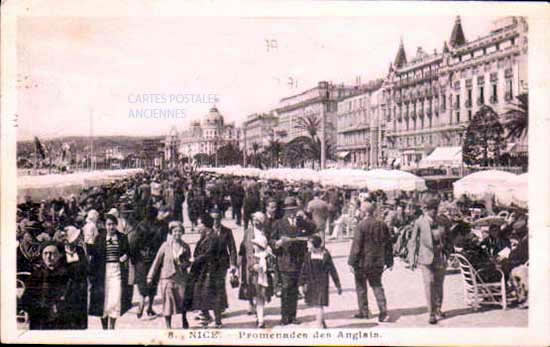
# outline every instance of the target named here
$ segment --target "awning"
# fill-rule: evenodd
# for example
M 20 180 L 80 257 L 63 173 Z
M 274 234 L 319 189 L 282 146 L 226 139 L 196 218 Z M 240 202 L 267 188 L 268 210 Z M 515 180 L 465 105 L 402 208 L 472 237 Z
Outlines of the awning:
M 350 153 L 349 151 L 345 151 L 341 152 L 338 152 L 337 154 L 338 158 L 343 159 L 347 157 Z
M 428 156 L 422 159 L 419 163 L 419 167 L 424 168 L 428 167 L 451 166 L 458 166 L 462 164 L 462 147 L 458 146 L 452 146 L 450 147 L 438 147 Z
M 523 153 L 527 153 L 528 151 L 527 145 L 522 144 L 515 142 L 517 143 L 508 143 L 505 150 L 506 153 L 515 154 Z

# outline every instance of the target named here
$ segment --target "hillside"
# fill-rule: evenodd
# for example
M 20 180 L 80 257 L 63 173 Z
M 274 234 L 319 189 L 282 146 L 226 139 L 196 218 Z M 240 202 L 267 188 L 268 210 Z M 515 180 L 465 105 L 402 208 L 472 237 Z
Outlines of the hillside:
M 94 151 L 99 153 L 115 146 L 118 146 L 121 152 L 125 154 L 130 153 L 139 153 L 142 149 L 142 141 L 146 139 L 163 139 L 163 136 L 149 137 L 119 136 L 98 136 L 94 138 Z M 63 143 L 67 143 L 71 146 L 71 150 L 77 153 L 82 153 L 89 150 L 90 140 L 88 136 L 71 136 L 67 137 L 62 137 L 54 139 L 46 140 L 39 139 L 44 147 L 50 148 L 56 151 L 60 149 Z M 18 155 L 27 155 L 35 151 L 34 139 L 31 141 L 21 141 L 17 142 L 17 151 Z

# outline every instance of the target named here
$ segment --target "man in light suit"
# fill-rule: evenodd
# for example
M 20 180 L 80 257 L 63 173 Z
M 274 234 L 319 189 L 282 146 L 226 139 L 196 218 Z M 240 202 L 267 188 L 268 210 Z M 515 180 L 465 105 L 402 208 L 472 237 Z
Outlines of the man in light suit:
M 439 199 L 431 198 L 425 201 L 422 208 L 423 213 L 415 222 L 410 240 L 414 242 L 413 251 L 410 255 L 412 258 L 410 263 L 413 270 L 419 265 L 423 275 L 423 279 L 429 314 L 429 324 L 436 324 L 438 320 L 445 317 L 441 310 L 443 295 L 443 286 L 447 262 L 446 252 L 445 251 L 448 226 L 444 218 L 437 216 L 439 204 Z

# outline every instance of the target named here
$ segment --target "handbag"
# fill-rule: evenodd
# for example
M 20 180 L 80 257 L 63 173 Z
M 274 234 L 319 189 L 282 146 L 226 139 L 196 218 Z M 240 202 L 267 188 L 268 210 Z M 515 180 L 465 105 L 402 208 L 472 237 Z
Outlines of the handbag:
M 230 279 L 230 283 L 232 288 L 236 288 L 240 286 L 239 278 L 236 273 L 232 273 Z

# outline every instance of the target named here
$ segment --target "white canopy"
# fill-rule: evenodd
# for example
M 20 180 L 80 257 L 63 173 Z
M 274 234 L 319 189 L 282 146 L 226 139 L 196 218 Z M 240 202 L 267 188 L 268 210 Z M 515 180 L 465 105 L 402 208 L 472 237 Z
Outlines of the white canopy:
M 428 167 L 451 166 L 457 166 L 461 165 L 462 161 L 462 147 L 458 146 L 454 146 L 450 147 L 437 147 L 431 154 L 424 158 L 419 162 L 419 167 L 424 168 Z
M 521 207 L 526 208 L 528 207 L 528 173 L 523 174 L 512 177 L 505 183 L 496 187 L 495 192 L 495 199 L 497 203 L 504 205 L 509 205 L 514 204 Z
M 367 189 L 372 190 L 395 191 L 397 190 L 412 191 L 423 191 L 427 189 L 426 187 L 425 180 L 411 173 L 399 170 L 374 169 L 366 172 Z
M 18 196 L 18 202 L 23 202 L 26 195 L 28 195 L 34 200 L 49 199 L 56 198 L 60 196 L 64 197 L 71 194 L 78 194 L 84 188 L 110 182 L 131 176 L 144 171 L 141 169 L 129 169 L 125 170 L 102 170 L 87 172 L 80 172 L 68 174 L 55 174 L 32 176 L 21 176 L 17 178 Z
M 495 194 L 499 187 L 500 186 L 508 186 L 510 181 L 514 179 L 516 175 L 508 172 L 496 170 L 487 170 L 485 171 L 480 171 L 469 175 L 453 183 L 454 191 L 454 195 L 457 197 L 464 195 L 476 198 L 482 198 L 487 194 Z

